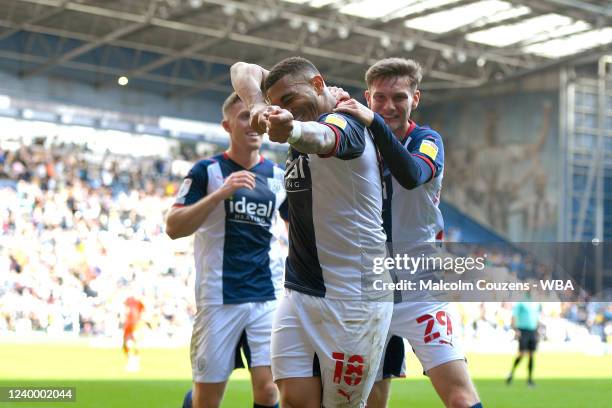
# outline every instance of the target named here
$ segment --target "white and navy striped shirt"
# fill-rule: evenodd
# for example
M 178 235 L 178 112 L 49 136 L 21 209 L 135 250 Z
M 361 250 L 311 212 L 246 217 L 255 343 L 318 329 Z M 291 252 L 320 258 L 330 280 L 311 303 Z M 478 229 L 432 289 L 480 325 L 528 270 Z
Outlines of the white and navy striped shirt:
M 289 254 L 287 260 L 285 287 L 310 295 L 335 299 L 363 299 L 363 288 L 369 285 L 368 277 L 372 276 L 374 258 L 386 256 L 386 237 L 382 224 L 382 178 L 376 149 L 366 128 L 353 118 L 344 114 L 325 114 L 317 121 L 330 127 L 336 135 L 336 147 L 329 155 L 303 154 L 291 148 L 288 155 L 285 173 L 285 184 L 289 205 Z
M 196 273 L 196 304 L 233 304 L 271 300 L 276 299 L 281 289 L 284 258 L 277 238 L 273 233 L 273 224 L 278 221 L 279 208 L 283 213 L 286 195 L 283 184 L 283 170 L 274 163 L 262 157 L 259 163 L 249 170 L 256 175 L 256 187 L 252 190 L 244 188 L 239 189 L 229 198 L 218 204 L 195 233 L 194 242 Z M 246 170 L 223 153 L 206 160 L 201 160 L 193 166 L 179 190 L 175 206 L 191 205 L 221 187 L 225 180 L 232 172 Z

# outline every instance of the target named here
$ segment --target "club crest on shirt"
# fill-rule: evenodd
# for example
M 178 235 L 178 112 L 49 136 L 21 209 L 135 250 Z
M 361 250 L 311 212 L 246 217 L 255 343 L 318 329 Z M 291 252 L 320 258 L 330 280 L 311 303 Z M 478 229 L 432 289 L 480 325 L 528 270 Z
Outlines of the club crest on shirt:
M 267 180 L 268 188 L 275 194 L 279 193 L 283 188 L 283 184 L 282 180 L 279 180 L 275 178 L 267 178 Z

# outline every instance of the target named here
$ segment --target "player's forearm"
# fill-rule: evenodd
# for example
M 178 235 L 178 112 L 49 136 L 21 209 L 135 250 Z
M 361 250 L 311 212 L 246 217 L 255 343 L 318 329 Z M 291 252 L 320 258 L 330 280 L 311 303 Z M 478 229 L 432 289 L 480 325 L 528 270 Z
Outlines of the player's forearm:
M 236 62 L 230 69 L 231 82 L 235 91 L 244 103 L 250 108 L 257 104 L 266 104 L 265 99 L 261 89 L 263 82 L 268 75 L 268 71 L 258 65 L 241 62 Z
M 173 207 L 170 211 L 166 219 L 166 233 L 172 240 L 191 235 L 204 223 L 210 214 L 223 199 L 218 190 L 200 200 L 196 203 L 185 207 Z
M 432 172 L 428 165 L 420 160 L 412 156 L 404 146 L 398 141 L 396 137 L 380 115 L 375 114 L 374 119 L 369 127 L 373 134 L 375 143 L 391 173 L 401 186 L 407 189 L 413 189 L 427 182 L 432 176 Z
M 329 127 L 316 122 L 304 122 L 294 121 L 294 127 L 298 125 L 301 129 L 301 137 L 296 141 L 289 144 L 301 153 L 310 154 L 319 154 L 323 155 L 328 154 L 336 147 L 336 135 Z

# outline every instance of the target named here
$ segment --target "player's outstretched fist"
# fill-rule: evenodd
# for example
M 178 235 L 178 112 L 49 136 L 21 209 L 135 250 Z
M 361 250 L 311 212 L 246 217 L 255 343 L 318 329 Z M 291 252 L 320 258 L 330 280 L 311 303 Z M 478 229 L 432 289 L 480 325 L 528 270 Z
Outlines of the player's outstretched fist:
M 285 143 L 293 130 L 293 124 L 294 116 L 287 110 L 278 108 L 274 113 L 268 115 L 268 127 L 267 132 L 271 141 L 279 143 Z
M 271 115 L 275 115 L 280 113 L 285 109 L 280 108 L 279 106 L 273 105 L 268 105 L 264 111 L 263 116 L 266 120 L 267 121 Z
M 257 103 L 250 108 L 250 124 L 251 128 L 259 134 L 264 134 L 266 131 L 267 121 L 265 115 L 269 106 L 264 103 Z
M 345 101 L 340 102 L 334 109 L 335 112 L 341 112 L 346 113 L 352 116 L 358 120 L 366 126 L 370 126 L 373 120 L 374 116 L 374 112 L 364 105 L 354 99 L 350 99 Z
M 255 187 L 255 174 L 250 172 L 246 170 L 242 170 L 237 172 L 231 173 L 225 180 L 221 188 L 219 189 L 224 199 L 229 198 L 237 190 L 241 188 L 254 189 Z
M 268 120 L 269 116 L 278 113 L 283 110 L 279 107 L 274 105 L 268 105 L 264 103 L 259 103 L 254 105 L 250 110 L 250 125 L 253 130 L 260 134 L 267 133 L 268 124 Z

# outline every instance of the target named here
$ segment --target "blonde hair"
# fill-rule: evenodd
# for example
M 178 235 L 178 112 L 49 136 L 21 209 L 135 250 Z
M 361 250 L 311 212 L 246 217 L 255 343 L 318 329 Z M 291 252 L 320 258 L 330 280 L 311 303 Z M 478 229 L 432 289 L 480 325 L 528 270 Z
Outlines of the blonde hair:
M 232 92 L 225 100 L 222 106 L 222 111 L 224 120 L 225 119 L 227 119 L 228 113 L 231 107 L 235 104 L 242 101 L 236 92 Z

